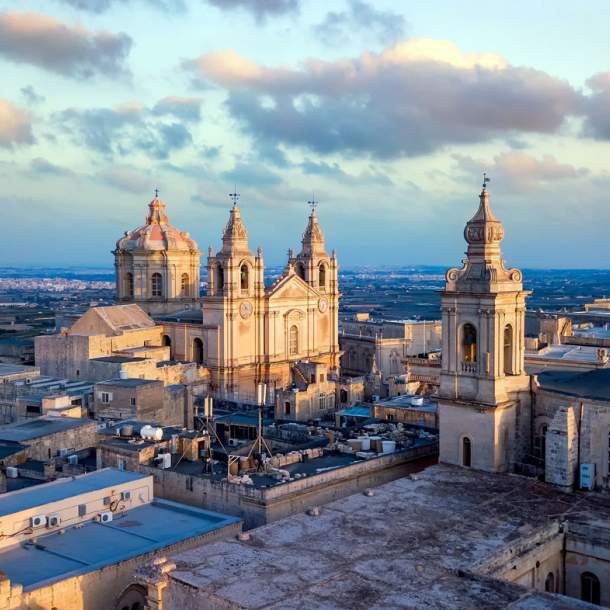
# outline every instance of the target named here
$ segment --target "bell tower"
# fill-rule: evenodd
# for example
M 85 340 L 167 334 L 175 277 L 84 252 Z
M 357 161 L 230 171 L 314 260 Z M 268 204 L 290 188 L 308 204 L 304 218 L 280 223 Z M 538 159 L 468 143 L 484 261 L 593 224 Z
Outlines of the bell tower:
M 490 471 L 509 471 L 528 452 L 530 411 L 530 379 L 524 370 L 524 337 L 525 299 L 528 293 L 523 290 L 521 272 L 516 269 L 506 269 L 501 256 L 500 244 L 504 236 L 504 227 L 491 211 L 487 186 L 488 179 L 485 174 L 478 209 L 465 228 L 464 237 L 468 244 L 467 254 L 461 269 L 454 268 L 447 271 L 445 287 L 440 300 L 443 319 L 442 342 L 442 364 L 439 395 L 440 461 Z
M 222 238 L 222 248 L 214 256 L 210 247 L 207 266 L 208 272 L 208 290 L 204 303 L 205 319 L 217 329 L 215 345 L 209 345 L 208 363 L 217 375 L 215 382 L 221 395 L 234 398 L 239 388 L 242 393 L 253 393 L 257 380 L 240 377 L 239 369 L 257 362 L 261 348 L 262 327 L 261 323 L 264 306 L 264 266 L 262 252 L 259 248 L 255 256 L 249 248 L 248 237 L 237 202 L 239 197 L 238 193 L 232 193 L 233 204 Z

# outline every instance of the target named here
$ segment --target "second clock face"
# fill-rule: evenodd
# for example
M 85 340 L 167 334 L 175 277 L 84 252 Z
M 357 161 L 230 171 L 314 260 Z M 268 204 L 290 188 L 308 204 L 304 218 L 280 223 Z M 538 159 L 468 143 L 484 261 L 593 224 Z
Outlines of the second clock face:
M 318 306 L 320 312 L 325 313 L 328 308 L 328 303 L 326 299 L 325 298 L 321 298 L 319 301 Z
M 246 302 L 241 303 L 240 308 L 240 314 L 243 318 L 247 318 L 251 315 L 253 311 L 253 307 L 251 303 L 246 301 Z

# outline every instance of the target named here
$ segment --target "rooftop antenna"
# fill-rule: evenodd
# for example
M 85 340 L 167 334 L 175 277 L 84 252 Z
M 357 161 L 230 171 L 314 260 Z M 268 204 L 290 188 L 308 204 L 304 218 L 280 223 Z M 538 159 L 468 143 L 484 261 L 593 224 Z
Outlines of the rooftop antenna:
M 234 192 L 229 194 L 229 197 L 232 199 L 233 203 L 233 207 L 236 207 L 237 205 L 237 201 L 239 200 L 240 196 L 236 189 L 236 185 L 234 185 Z
M 249 458 L 256 449 L 260 461 L 261 459 L 264 447 L 271 458 L 272 452 L 263 434 L 263 413 L 267 395 L 267 383 L 258 383 L 257 388 L 258 418 L 257 437 L 250 450 L 248 456 Z M 260 462 L 259 468 L 263 465 Z
M 317 207 L 319 202 L 315 200 L 315 193 L 312 192 L 312 199 L 306 203 L 311 207 L 312 214 L 316 212 L 315 211 Z
M 487 185 L 491 180 L 488 176 L 486 172 L 483 172 L 483 181 L 482 185 L 483 191 L 485 191 Z

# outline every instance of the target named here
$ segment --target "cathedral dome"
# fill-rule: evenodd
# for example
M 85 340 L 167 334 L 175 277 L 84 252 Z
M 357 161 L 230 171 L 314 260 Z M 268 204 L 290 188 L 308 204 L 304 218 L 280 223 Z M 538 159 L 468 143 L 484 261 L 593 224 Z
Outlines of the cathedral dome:
M 179 251 L 195 253 L 199 251 L 197 244 L 190 236 L 188 232 L 183 232 L 169 224 L 165 209 L 165 203 L 156 196 L 149 204 L 149 212 L 144 225 L 132 231 L 128 231 L 117 243 L 117 251 Z

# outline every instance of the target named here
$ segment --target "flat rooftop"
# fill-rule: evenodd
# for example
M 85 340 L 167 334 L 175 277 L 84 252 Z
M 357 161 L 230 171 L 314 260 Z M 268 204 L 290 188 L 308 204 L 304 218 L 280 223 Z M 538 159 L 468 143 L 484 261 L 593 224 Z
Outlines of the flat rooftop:
M 575 518 L 607 520 L 610 516 L 610 505 L 606 498 L 581 494 L 564 494 L 536 481 L 512 475 L 495 475 L 439 465 L 374 489 L 372 498 L 359 493 L 321 507 L 319 517 L 302 513 L 250 531 L 250 541 L 230 539 L 172 555 L 169 559 L 179 566 L 170 575 L 169 595 L 175 586 L 185 585 L 192 607 L 237 607 L 247 610 L 311 609 L 356 610 L 390 608 L 478 609 L 521 608 L 530 610 L 592 608 L 576 600 L 543 593 L 532 593 L 518 585 L 477 574 L 477 569 L 519 538 L 551 522 L 561 522 L 573 510 Z
M 92 420 L 87 418 L 60 417 L 46 416 L 33 419 L 30 421 L 14 424 L 4 427 L 0 427 L 0 441 L 7 441 L 24 442 L 45 436 L 93 424 L 96 423 Z
M 404 394 L 384 400 L 377 401 L 375 404 L 377 406 L 397 408 L 406 408 L 420 411 L 437 412 L 437 402 L 425 397 L 422 404 L 414 404 L 412 399 L 423 398 L 410 395 Z
M 600 400 L 610 401 L 610 369 L 605 368 L 582 372 L 560 371 L 546 371 L 541 373 L 537 376 L 540 386 L 545 390 L 555 391 L 567 395 Z
M 147 360 L 142 357 L 118 356 L 109 356 L 94 358 L 90 360 L 98 362 L 117 363 L 118 364 L 132 362 L 141 362 Z
M 0 517 L 12 514 L 94 491 L 116 486 L 140 479 L 145 479 L 148 475 L 132 472 L 115 470 L 108 468 L 72 478 L 61 478 L 49 483 L 42 484 L 33 489 L 26 489 L 13 493 L 0 495 Z
M 232 517 L 163 500 L 156 500 L 113 517 L 113 522 L 101 524 L 96 521 L 88 521 L 83 526 L 67 528 L 63 534 L 57 533 L 37 537 L 36 543 L 25 542 L 0 553 L 0 566 L 12 582 L 22 584 L 26 591 L 80 574 L 93 571 L 142 554 L 151 552 L 190 538 L 240 522 L 238 518 Z M 40 493 L 44 487 L 38 486 L 30 490 L 34 493 Z
M 0 377 L 8 375 L 12 375 L 26 373 L 38 374 L 39 370 L 37 367 L 22 365 L 7 363 L 0 363 Z
M 96 386 L 103 386 L 126 387 L 128 388 L 133 387 L 144 386 L 154 384 L 162 384 L 162 382 L 157 380 L 149 380 L 137 378 L 132 378 L 122 379 L 118 378 L 116 379 L 108 380 L 96 383 Z
M 598 358 L 597 353 L 598 348 L 594 346 L 562 345 L 554 345 L 535 352 L 525 352 L 526 359 L 548 359 L 579 362 L 580 363 L 595 364 Z

